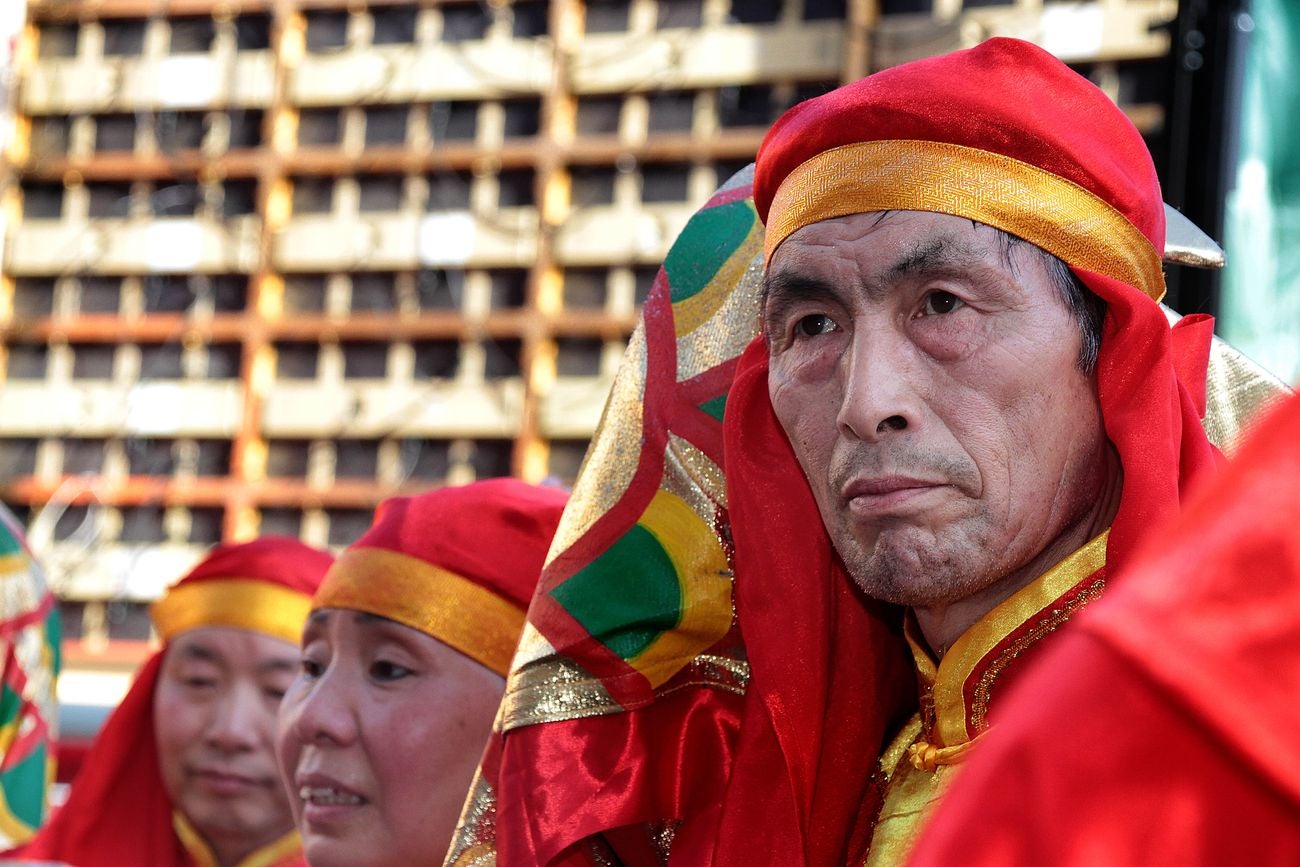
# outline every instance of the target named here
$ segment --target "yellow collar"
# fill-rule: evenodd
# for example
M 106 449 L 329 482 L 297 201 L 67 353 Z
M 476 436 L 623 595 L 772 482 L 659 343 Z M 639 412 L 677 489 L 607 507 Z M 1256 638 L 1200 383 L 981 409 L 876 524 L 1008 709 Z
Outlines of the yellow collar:
M 916 663 L 920 690 L 921 713 L 926 740 L 937 747 L 955 747 L 965 744 L 988 728 L 988 706 L 993 686 L 1011 662 L 1060 626 L 1084 606 L 1101 595 L 1105 576 L 1097 574 L 1105 565 L 1108 529 L 987 613 L 960 636 L 937 666 L 919 637 L 914 615 L 909 611 L 905 621 L 905 634 Z
M 282 860 L 301 853 L 301 842 L 298 832 L 294 830 L 275 841 L 254 851 L 240 861 L 236 867 L 273 867 Z M 186 851 L 190 856 L 196 867 L 220 867 L 216 857 L 206 842 L 183 814 L 177 810 L 173 810 L 173 827 Z

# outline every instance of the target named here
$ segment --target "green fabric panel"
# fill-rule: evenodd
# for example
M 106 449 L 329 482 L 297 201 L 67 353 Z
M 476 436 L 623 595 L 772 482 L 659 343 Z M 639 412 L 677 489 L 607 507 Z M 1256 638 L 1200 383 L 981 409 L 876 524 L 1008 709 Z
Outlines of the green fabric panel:
M 554 589 L 551 594 L 589 633 L 624 660 L 633 658 L 651 644 L 658 635 L 675 627 L 679 624 L 682 595 L 677 570 L 668 554 L 653 535 L 641 525 L 635 525 L 601 556 Z
M 4 523 L 0 521 L 0 556 L 7 556 L 20 554 L 24 553 L 21 543 L 17 540 Z
M 46 641 L 50 648 L 53 671 L 55 678 L 62 670 L 62 655 L 61 646 L 62 630 L 58 604 L 54 599 L 44 624 Z
M 1247 355 L 1290 382 L 1300 380 L 1300 149 L 1295 144 L 1300 141 L 1300 5 L 1290 0 L 1254 0 L 1249 20 L 1253 23 L 1244 73 L 1239 154 L 1235 187 L 1228 195 L 1224 245 L 1227 259 L 1219 324 L 1221 333 Z
M 720 422 L 724 419 L 725 408 L 728 395 L 724 394 L 703 403 L 699 407 L 700 409 Z
M 46 772 L 46 747 L 42 744 L 37 747 L 23 760 L 0 775 L 0 788 L 11 813 L 29 826 L 37 827 L 41 824 L 44 812 Z
M 671 302 L 677 303 L 692 297 L 705 288 L 727 260 L 745 240 L 756 219 L 756 214 L 747 201 L 741 200 L 701 211 L 695 215 L 670 250 L 664 263 L 671 289 Z
M 7 684 L 2 684 L 0 688 L 0 726 L 8 724 L 16 719 L 20 712 L 23 705 L 22 697 Z

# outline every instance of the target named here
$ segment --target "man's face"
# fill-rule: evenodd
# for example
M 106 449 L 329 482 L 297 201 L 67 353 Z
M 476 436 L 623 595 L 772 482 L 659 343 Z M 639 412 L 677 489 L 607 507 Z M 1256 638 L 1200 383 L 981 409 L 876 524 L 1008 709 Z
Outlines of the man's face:
M 1077 368 L 1081 339 L 1078 326 L 1033 248 L 1018 244 L 1005 251 L 995 230 L 949 215 L 906 211 L 846 216 L 806 226 L 787 239 L 770 261 L 763 323 L 770 345 L 770 400 L 801 464 L 833 543 L 849 572 L 869 596 L 916 607 L 942 606 L 982 591 L 1035 557 L 1084 516 L 1101 492 L 1106 444 L 1093 382 Z
M 288 802 L 279 780 L 274 753 L 274 732 L 278 705 L 298 666 L 298 652 L 292 644 L 262 634 L 226 627 L 203 627 L 182 633 L 168 643 L 154 700 L 154 724 L 162 777 L 173 804 L 216 851 L 225 856 L 244 854 L 279 838 L 294 828 Z
M 307 858 L 314 867 L 388 867 L 442 863 L 494 717 L 505 679 L 430 636 L 385 618 L 345 609 L 324 609 L 313 612 L 304 631 L 301 672 L 287 693 L 280 713 L 278 743 L 281 772 L 291 797 Z

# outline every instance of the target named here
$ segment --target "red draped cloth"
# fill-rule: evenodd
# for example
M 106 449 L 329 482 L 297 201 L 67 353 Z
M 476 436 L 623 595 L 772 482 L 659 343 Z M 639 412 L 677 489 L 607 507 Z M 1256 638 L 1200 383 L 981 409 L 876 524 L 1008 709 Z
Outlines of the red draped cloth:
M 1006 697 L 1002 717 L 938 808 L 910 863 L 917 865 L 1091 865 L 1095 864 L 1290 865 L 1300 863 L 1300 744 L 1296 738 L 1300 683 L 1300 398 L 1293 398 L 1263 423 L 1224 473 L 1198 495 L 1181 518 L 1139 556 L 1116 589 L 1083 616 L 1026 681 Z
M 154 696 L 166 645 L 146 661 L 126 697 L 109 717 L 86 758 L 66 803 L 31 843 L 14 853 L 22 859 L 60 861 L 79 867 L 193 867 L 193 862 L 173 828 L 173 805 L 164 786 L 159 765 L 153 723 Z M 254 580 L 290 590 L 302 597 L 297 629 L 299 633 L 311 597 L 333 560 L 329 555 L 288 538 L 265 537 L 252 542 L 219 546 L 168 592 L 204 585 L 216 589 L 225 582 Z M 198 625 L 242 625 L 219 618 L 205 618 L 200 610 L 192 619 Z M 274 867 L 305 864 L 299 855 L 277 861 Z M 261 612 L 262 623 L 283 620 L 274 612 Z M 286 638 L 290 623 L 275 630 L 275 637 Z

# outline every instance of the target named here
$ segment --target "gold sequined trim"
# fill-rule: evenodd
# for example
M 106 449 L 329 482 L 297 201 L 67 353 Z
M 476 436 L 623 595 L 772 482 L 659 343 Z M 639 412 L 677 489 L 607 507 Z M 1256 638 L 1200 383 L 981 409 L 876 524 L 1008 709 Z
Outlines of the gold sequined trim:
M 481 767 L 476 772 L 445 862 L 445 867 L 494 867 L 496 860 L 496 794 L 490 783 L 483 779 Z
M 971 714 L 971 726 L 976 733 L 981 733 L 988 728 L 987 717 L 991 691 L 997 679 L 1009 664 L 1024 651 L 1061 626 L 1082 608 L 1102 595 L 1106 580 L 1099 578 L 1063 606 L 1051 610 L 1049 614 L 1032 628 L 1003 649 L 980 677 L 973 691 Z
M 525 726 L 622 712 L 626 709 L 611 697 L 601 682 L 570 661 L 554 657 L 541 662 L 529 664 L 512 675 L 498 715 L 497 726 L 498 731 L 508 731 Z M 703 686 L 740 694 L 747 688 L 750 672 L 748 661 L 716 654 L 700 654 L 684 667 L 682 671 L 658 691 L 659 696 L 692 686 Z
M 1148 239 L 1114 207 L 1084 188 L 1057 175 L 1001 154 L 939 142 L 910 140 L 889 140 L 850 144 L 819 153 L 796 168 L 782 181 L 769 211 L 765 240 L 765 259 L 770 262 L 777 247 L 794 232 L 815 222 L 851 214 L 893 210 L 929 211 L 962 217 L 1007 231 L 1055 255 L 1072 266 L 1104 275 L 1136 287 L 1157 301 L 1166 293 L 1160 254 Z

